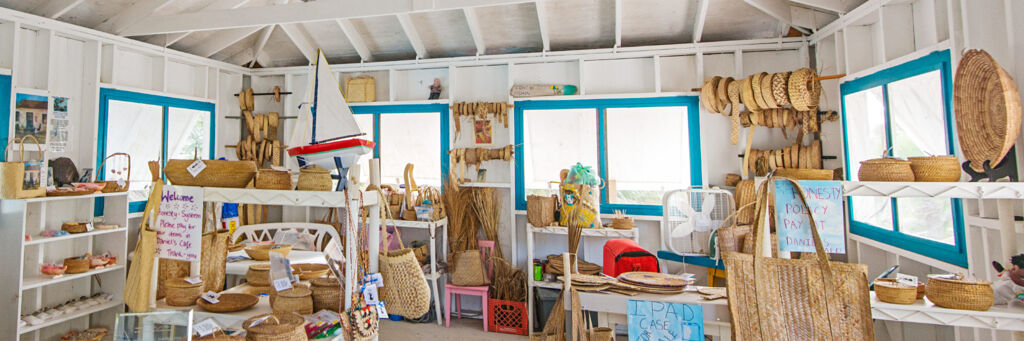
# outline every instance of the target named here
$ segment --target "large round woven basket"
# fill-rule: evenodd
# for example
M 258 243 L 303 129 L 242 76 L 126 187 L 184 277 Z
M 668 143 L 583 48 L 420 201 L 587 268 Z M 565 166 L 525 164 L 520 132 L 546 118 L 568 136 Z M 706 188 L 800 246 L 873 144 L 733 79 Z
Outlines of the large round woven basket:
M 308 315 L 313 313 L 313 303 L 310 289 L 303 287 L 292 287 L 294 288 L 278 292 L 276 300 L 272 304 L 272 309 L 275 315 L 287 314 L 292 312 L 304 315 Z
M 969 161 L 972 168 L 978 171 L 983 171 L 983 161 L 989 161 L 993 168 L 999 163 L 1014 144 L 1021 130 L 1021 103 L 1016 84 L 1010 75 L 987 53 L 981 50 L 968 50 L 961 58 L 954 81 L 954 105 L 958 139 L 965 158 Z
M 807 68 L 802 68 L 791 73 L 788 81 L 787 92 L 793 108 L 799 111 L 808 111 L 817 110 L 819 99 L 822 89 L 819 81 L 815 80 L 818 76 L 817 72 L 813 69 Z
M 861 166 L 858 172 L 858 181 L 881 181 L 904 182 L 913 182 L 915 178 L 909 161 L 892 158 L 880 158 L 862 161 Z
M 258 296 L 242 293 L 222 293 L 218 298 L 219 303 L 210 303 L 202 298 L 198 298 L 195 303 L 200 307 L 208 311 L 218 313 L 234 312 L 247 309 L 257 304 L 259 300 Z
M 246 273 L 246 280 L 249 285 L 259 287 L 265 287 L 270 286 L 269 276 L 270 264 L 254 264 L 250 265 Z
M 298 315 L 294 314 L 269 314 L 263 315 L 255 316 L 243 322 L 243 327 L 246 331 L 246 340 L 251 341 L 287 341 L 306 340 L 307 338 L 304 329 L 305 319 Z
M 341 302 L 341 288 L 339 282 L 333 278 L 317 278 L 310 281 L 314 310 L 317 311 L 324 310 L 339 311 Z
M 961 176 L 961 170 L 958 158 L 955 156 L 943 156 L 909 157 L 908 160 L 911 164 L 912 171 L 916 182 L 956 182 L 960 180 Z
M 173 278 L 165 282 L 165 301 L 168 306 L 189 306 L 195 304 L 196 300 L 202 295 L 202 280 L 194 284 L 186 281 L 182 278 Z
M 292 248 L 292 245 L 284 244 L 266 244 L 262 245 L 254 245 L 246 247 L 245 250 L 248 256 L 254 260 L 261 261 L 269 261 L 269 252 L 275 252 L 281 254 L 284 258 L 289 254 Z
M 986 311 L 994 304 L 994 293 L 990 282 L 984 281 L 973 281 L 965 280 L 958 276 L 959 279 L 946 279 L 933 276 L 929 276 L 929 280 L 926 286 L 926 297 L 936 305 L 945 308 L 969 310 L 982 311 Z
M 167 161 L 164 171 L 167 178 L 173 185 L 236 188 L 243 188 L 250 183 L 257 172 L 256 162 L 248 161 L 201 160 L 206 166 L 198 175 L 194 176 L 186 169 L 196 160 L 185 160 L 173 159 Z

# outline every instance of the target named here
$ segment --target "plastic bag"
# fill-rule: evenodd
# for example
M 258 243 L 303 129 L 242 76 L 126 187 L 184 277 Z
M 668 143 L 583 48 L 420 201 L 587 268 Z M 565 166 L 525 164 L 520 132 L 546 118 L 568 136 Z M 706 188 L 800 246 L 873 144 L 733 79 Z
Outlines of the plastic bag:
M 593 186 L 600 186 L 600 179 L 593 170 L 592 167 L 583 166 L 581 163 L 578 163 L 571 167 L 564 182 L 566 184 L 577 184 Z
M 313 235 L 304 232 L 290 231 L 278 231 L 273 238 L 273 242 L 276 244 L 285 244 L 292 245 L 294 251 L 295 250 L 316 251 L 315 239 Z

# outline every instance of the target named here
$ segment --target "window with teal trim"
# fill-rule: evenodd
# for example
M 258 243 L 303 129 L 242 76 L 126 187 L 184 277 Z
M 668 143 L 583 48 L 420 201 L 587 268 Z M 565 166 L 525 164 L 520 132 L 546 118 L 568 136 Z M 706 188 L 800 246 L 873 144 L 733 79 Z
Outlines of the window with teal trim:
M 661 196 L 667 191 L 701 184 L 699 129 L 696 97 L 660 97 L 623 99 L 524 101 L 516 102 L 515 112 L 517 208 L 525 210 L 525 197 L 529 195 L 549 195 L 555 192 L 561 171 L 579 163 L 592 168 L 605 182 L 601 193 L 602 212 L 610 213 L 616 210 L 623 210 L 631 214 L 661 215 Z
M 102 169 L 96 170 L 98 179 L 123 178 L 130 169 L 128 194 L 132 213 L 142 211 L 152 183 L 148 165 L 149 161 L 160 160 L 161 166 L 169 159 L 189 159 L 196 157 L 211 160 L 214 156 L 214 104 L 161 96 L 103 88 L 101 94 L 97 167 L 106 156 L 121 152 L 129 154 L 131 158 L 130 165 L 123 161 L 112 159 Z
M 376 143 L 373 157 L 381 159 L 381 179 L 384 184 L 402 183 L 404 168 L 409 163 L 414 165 L 413 175 L 417 185 L 428 185 L 440 187 L 442 180 L 442 175 L 447 173 L 448 148 L 447 137 L 448 125 L 447 112 L 449 107 L 445 104 L 422 105 L 352 106 L 356 122 L 367 135 L 363 137 Z M 365 186 L 369 181 L 368 163 L 360 163 L 360 187 Z
M 862 161 L 880 157 L 885 153 L 900 158 L 919 156 L 953 154 L 951 78 L 949 51 L 941 51 L 858 79 L 841 84 L 844 119 L 845 144 L 848 180 L 855 180 Z M 958 200 L 926 198 L 850 197 L 849 209 L 851 232 L 876 240 L 960 266 L 967 266 L 960 206 Z

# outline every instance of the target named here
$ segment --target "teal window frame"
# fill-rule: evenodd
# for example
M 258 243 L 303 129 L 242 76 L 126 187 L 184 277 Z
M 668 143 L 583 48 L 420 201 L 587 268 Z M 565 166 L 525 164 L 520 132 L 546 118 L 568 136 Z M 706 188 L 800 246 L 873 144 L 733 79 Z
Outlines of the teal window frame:
M 534 100 L 516 101 L 514 105 L 515 169 L 516 210 L 526 210 L 526 199 L 524 177 L 524 110 L 577 109 L 595 109 L 597 117 L 598 147 L 598 173 L 602 179 L 608 179 L 606 125 L 607 108 L 677 107 L 686 107 L 687 122 L 689 139 L 691 186 L 701 186 L 703 180 L 701 156 L 699 101 L 698 96 L 674 96 L 668 97 L 568 100 Z M 618 210 L 634 215 L 647 215 L 658 216 L 662 215 L 662 206 L 645 204 L 609 204 L 607 188 L 603 188 L 601 195 L 601 213 L 611 214 Z
M 209 154 L 205 156 L 209 159 L 215 159 L 216 133 L 216 105 L 212 103 L 129 91 L 109 88 L 100 88 L 100 94 L 97 151 L 97 158 L 96 162 L 97 168 L 106 154 L 108 139 L 114 137 L 107 129 L 109 112 L 109 101 L 113 100 L 159 106 L 163 107 L 161 155 L 161 170 L 166 163 L 167 157 L 167 133 L 168 119 L 170 107 L 206 111 L 210 113 L 210 141 Z M 129 213 L 135 213 L 143 211 L 146 201 L 135 201 L 129 203 Z M 97 217 L 102 215 L 102 198 L 99 198 L 95 209 Z M 97 169 L 93 171 L 101 181 L 105 174 L 104 169 Z
M 9 75 L 0 75 L 0 148 L 5 150 L 10 138 L 10 119 L 11 111 L 12 83 L 12 77 Z M 0 155 L 0 161 L 6 161 L 6 155 Z
M 349 105 L 355 115 L 373 115 L 373 139 L 375 144 L 373 154 L 373 158 L 380 158 L 381 138 L 380 129 L 380 119 L 382 115 L 418 114 L 427 113 L 438 113 L 440 121 L 440 145 L 441 155 L 439 155 L 441 166 L 441 180 L 445 179 L 449 169 L 449 151 L 450 145 L 447 138 L 449 130 L 449 117 L 448 113 L 449 107 L 447 103 L 437 103 L 433 104 L 414 104 L 392 105 Z
M 947 143 L 947 153 L 955 155 L 953 124 L 952 66 L 949 50 L 933 52 L 918 59 L 885 69 L 864 77 L 842 83 L 840 87 L 840 96 L 842 101 L 843 117 L 842 122 L 846 170 L 850 169 L 849 136 L 847 128 L 846 95 L 874 88 L 881 87 L 886 131 L 886 146 L 892 148 L 892 132 L 888 85 L 894 82 L 937 70 L 940 74 L 944 114 L 946 121 L 945 131 Z M 899 232 L 898 205 L 896 198 L 892 198 L 890 204 L 894 229 L 890 230 L 854 219 L 852 201 L 848 201 L 847 210 L 851 233 L 958 266 L 967 267 L 967 258 L 963 214 L 960 199 L 950 199 L 954 231 L 954 241 L 952 245 Z M 846 180 L 854 181 L 854 175 L 846 172 Z

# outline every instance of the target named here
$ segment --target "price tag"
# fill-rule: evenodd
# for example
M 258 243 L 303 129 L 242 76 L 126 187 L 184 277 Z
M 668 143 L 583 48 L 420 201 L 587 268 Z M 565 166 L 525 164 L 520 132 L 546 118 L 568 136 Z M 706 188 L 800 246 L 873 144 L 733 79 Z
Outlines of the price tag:
M 220 330 L 221 328 L 212 318 L 208 318 L 194 325 L 192 329 L 202 337 L 208 336 L 215 332 L 216 330 Z
M 186 278 L 183 280 L 191 284 L 197 284 L 201 282 L 201 280 L 199 276 L 195 276 L 187 278 Z
M 202 294 L 202 298 L 206 301 L 212 304 L 216 304 L 219 303 L 219 298 L 220 294 L 210 291 L 205 292 L 207 293 Z
M 94 229 L 94 224 L 90 222 L 85 224 L 86 226 L 86 231 L 89 232 L 93 231 Z
M 198 176 L 207 166 L 205 164 L 202 160 L 196 160 L 191 164 L 187 167 L 187 171 L 194 177 Z
M 383 301 L 381 301 L 376 304 L 376 308 L 378 316 L 378 318 L 384 319 L 389 317 L 385 307 L 385 305 Z
M 897 281 L 898 283 L 914 287 L 918 287 L 918 277 L 904 274 L 900 273 L 897 273 Z
M 124 187 L 126 183 L 127 182 L 123 179 L 119 179 L 115 181 L 117 182 L 118 187 Z
M 287 278 L 280 278 L 273 281 L 273 284 L 276 291 L 282 291 L 291 289 L 292 287 L 291 281 Z
M 377 304 L 379 299 L 378 294 L 377 287 L 372 285 L 368 285 L 363 287 L 363 291 L 362 291 L 365 301 L 368 305 L 372 305 Z

